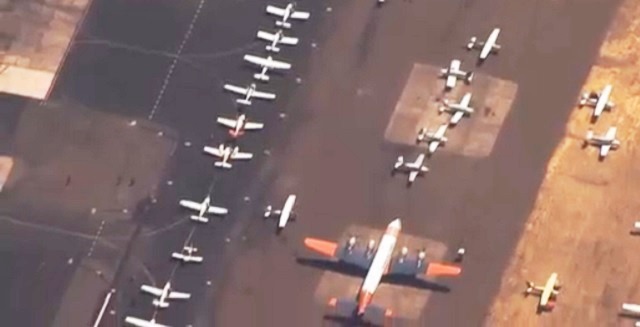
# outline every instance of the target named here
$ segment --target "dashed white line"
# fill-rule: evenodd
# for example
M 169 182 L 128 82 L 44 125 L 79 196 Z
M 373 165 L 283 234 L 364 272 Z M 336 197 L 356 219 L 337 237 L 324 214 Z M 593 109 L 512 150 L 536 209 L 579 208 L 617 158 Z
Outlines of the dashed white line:
M 99 237 L 103 229 L 105 222 L 105 220 L 102 220 L 102 221 L 95 236 L 89 251 L 87 255 L 87 257 L 89 257 L 91 256 L 96 244 Z
M 171 64 L 163 82 L 163 84 L 157 97 L 150 113 L 148 117 L 149 120 L 152 120 L 159 106 L 168 85 L 171 77 L 176 66 L 178 62 L 180 56 L 186 44 L 190 37 L 196 22 L 200 14 L 202 8 L 206 0 L 201 0 L 198 6 L 190 24 L 186 33 Z

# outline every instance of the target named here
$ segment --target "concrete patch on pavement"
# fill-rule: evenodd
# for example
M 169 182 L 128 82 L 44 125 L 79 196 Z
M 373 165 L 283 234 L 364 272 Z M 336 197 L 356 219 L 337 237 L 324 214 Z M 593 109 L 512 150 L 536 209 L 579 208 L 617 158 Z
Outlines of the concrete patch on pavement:
M 373 304 L 393 310 L 395 316 L 413 320 L 420 318 L 432 292 L 428 287 L 420 287 L 381 283 L 373 299 Z M 323 275 L 315 291 L 315 299 L 324 305 L 332 298 L 355 298 L 363 281 L 363 277 L 352 276 L 336 271 L 326 271 Z M 400 234 L 394 255 L 404 246 L 408 247 L 410 256 L 416 256 L 420 249 L 425 249 L 427 260 L 442 261 L 447 251 L 447 246 L 442 243 L 429 239 L 404 234 Z M 376 246 L 385 231 L 371 228 L 351 225 L 338 241 L 339 245 L 344 245 L 352 235 L 358 237 L 357 246 L 365 247 L 370 239 L 376 240 Z
M 466 85 L 459 81 L 457 87 L 444 94 L 444 79 L 438 78 L 441 67 L 415 63 L 408 80 L 389 122 L 385 132 L 385 140 L 394 143 L 408 145 L 416 145 L 416 137 L 420 128 L 425 127 L 433 131 L 440 125 L 446 123 L 450 118 L 449 113 L 441 113 L 437 110 L 442 106 L 442 100 L 446 98 L 455 103 L 459 102 L 466 92 L 472 92 L 471 106 L 476 111 L 470 116 L 465 117 L 454 127 L 450 127 L 446 134 L 448 141 L 438 151 L 451 152 L 471 157 L 485 157 L 490 155 L 504 120 L 509 112 L 516 95 L 518 86 L 514 82 L 490 76 L 477 72 L 471 85 Z M 421 144 L 426 150 L 427 144 Z

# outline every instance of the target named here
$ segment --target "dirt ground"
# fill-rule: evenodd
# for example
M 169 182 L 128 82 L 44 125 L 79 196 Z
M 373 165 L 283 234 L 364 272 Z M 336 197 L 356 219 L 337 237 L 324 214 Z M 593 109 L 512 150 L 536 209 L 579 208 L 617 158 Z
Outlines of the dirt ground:
M 640 247 L 640 237 L 630 235 L 634 220 L 640 220 L 640 164 L 640 154 L 636 152 L 640 116 L 637 111 L 640 98 L 640 81 L 638 68 L 640 64 L 640 20 L 634 18 L 640 16 L 640 1 L 626 0 L 619 10 L 600 51 L 600 55 L 582 90 L 598 90 L 608 83 L 613 85 L 612 100 L 616 105 L 613 111 L 604 113 L 596 123 L 590 124 L 591 109 L 585 108 L 573 112 L 567 126 L 566 137 L 562 140 L 551 159 L 537 199 L 515 253 L 503 277 L 500 289 L 486 321 L 486 326 L 632 326 L 635 319 L 619 316 L 621 303 L 625 302 L 640 303 L 640 267 L 637 254 Z M 525 298 L 523 294 L 526 279 L 542 285 L 552 272 L 558 272 L 562 289 L 555 308 L 551 313 L 536 314 L 537 297 Z M 610 126 L 618 126 L 618 139 L 623 143 L 619 149 L 611 152 L 603 162 L 599 162 L 596 147 L 582 148 L 582 139 L 591 127 L 596 134 L 604 133 Z

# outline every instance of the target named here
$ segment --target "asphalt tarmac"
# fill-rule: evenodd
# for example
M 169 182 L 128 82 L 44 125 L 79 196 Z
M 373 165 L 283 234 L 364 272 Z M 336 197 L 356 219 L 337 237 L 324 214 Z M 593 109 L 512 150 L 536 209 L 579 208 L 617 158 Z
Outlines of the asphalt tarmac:
M 294 25 L 293 33 L 302 43 L 279 54 L 293 63 L 293 69 L 263 87 L 279 94 L 275 103 L 255 103 L 247 115 L 266 124 L 266 129 L 239 140 L 240 148 L 257 154 L 250 163 L 237 163 L 230 172 L 214 171 L 212 160 L 201 153 L 203 144 L 216 145 L 225 138 L 225 131 L 214 124 L 216 115 L 234 115 L 233 97 L 222 92 L 223 82 L 248 83 L 254 70 L 240 61 L 244 53 L 262 54 L 264 44 L 254 40 L 257 27 L 272 28 L 272 19 L 263 14 L 265 1 L 231 2 L 95 1 L 57 82 L 51 102 L 63 101 L 137 120 L 149 119 L 176 132 L 176 150 L 166 163 L 165 176 L 159 181 L 155 202 L 136 212 L 136 221 L 143 226 L 131 244 L 121 238 L 128 235 L 116 227 L 100 237 L 121 244 L 121 253 L 128 253 L 125 264 L 115 265 L 117 296 L 105 326 L 120 325 L 124 315 L 151 317 L 150 298 L 136 291 L 142 282 L 162 286 L 170 276 L 176 289 L 193 293 L 191 301 L 175 304 L 158 315 L 158 321 L 169 325 L 220 326 L 323 326 L 324 305 L 315 301 L 313 293 L 323 271 L 296 264 L 296 256 L 314 256 L 300 246 L 302 238 L 309 235 L 331 239 L 339 237 L 351 223 L 382 229 L 394 216 L 403 218 L 403 231 L 444 242 L 453 251 L 462 243 L 468 250 L 463 278 L 446 283 L 452 292 L 432 295 L 422 318 L 407 325 L 469 326 L 481 324 L 506 263 L 534 199 L 551 152 L 563 132 L 564 124 L 617 3 L 554 1 L 390 1 L 379 9 L 373 1 L 325 2 L 300 1 L 300 7 L 313 13 L 310 21 Z M 467 61 L 474 57 L 461 48 L 472 35 L 484 36 L 496 25 L 502 27 L 500 55 L 490 58 L 479 71 L 518 83 L 518 96 L 491 156 L 481 161 L 438 152 L 429 165 L 432 171 L 407 190 L 403 177 L 392 178 L 389 173 L 396 156 L 414 154 L 411 148 L 386 144 L 382 135 L 414 62 L 444 66 L 455 56 Z M 201 199 L 212 189 L 214 203 L 230 208 L 228 217 L 197 228 L 192 239 L 205 257 L 204 265 L 177 268 L 169 259 L 170 252 L 179 250 L 193 228 L 177 205 L 178 198 Z M 274 234 L 274 225 L 260 219 L 266 201 L 280 206 L 289 192 L 298 194 L 299 219 L 278 238 Z

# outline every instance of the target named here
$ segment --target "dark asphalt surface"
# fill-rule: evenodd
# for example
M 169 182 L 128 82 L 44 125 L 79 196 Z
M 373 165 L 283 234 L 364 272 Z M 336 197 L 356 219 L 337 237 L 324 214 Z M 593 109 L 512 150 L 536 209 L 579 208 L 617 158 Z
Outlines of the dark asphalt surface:
M 243 53 L 263 53 L 263 44 L 254 40 L 257 27 L 272 28 L 272 20 L 262 13 L 267 1 L 235 1 L 201 2 L 95 0 L 58 80 L 51 101 L 66 101 L 136 119 L 149 118 L 178 132 L 180 144 L 167 167 L 167 178 L 159 183 L 158 201 L 137 214 L 144 227 L 133 244 L 130 260 L 123 267 L 114 307 L 117 319 L 105 321 L 105 326 L 120 325 L 123 315 L 151 316 L 150 298 L 137 292 L 141 282 L 161 285 L 171 276 L 176 289 L 194 293 L 190 302 L 173 304 L 158 316 L 158 321 L 169 325 L 220 326 L 321 326 L 324 306 L 312 298 L 321 271 L 296 264 L 295 255 L 312 256 L 300 244 L 305 235 L 336 239 L 352 223 L 382 228 L 395 216 L 402 217 L 404 232 L 440 240 L 453 249 L 463 243 L 468 249 L 463 278 L 449 283 L 453 292 L 433 295 L 421 320 L 408 325 L 473 326 L 480 325 L 500 280 L 500 276 L 534 200 L 549 157 L 563 131 L 566 119 L 618 2 L 586 1 L 392 1 L 377 9 L 373 1 L 323 2 L 300 1 L 300 7 L 313 13 L 310 21 L 294 25 L 293 34 L 302 40 L 297 48 L 284 48 L 279 56 L 293 62 L 293 71 L 272 78 L 266 88 L 279 94 L 275 103 L 254 102 L 248 117 L 266 123 L 266 129 L 239 140 L 241 148 L 256 153 L 256 159 L 225 172 L 214 171 L 211 159 L 200 153 L 204 144 L 218 144 L 226 133 L 213 122 L 218 114 L 234 115 L 233 97 L 222 92 L 222 82 L 248 83 L 254 70 L 241 62 Z M 443 153 L 436 154 L 430 163 L 431 173 L 407 190 L 403 178 L 390 178 L 389 169 L 398 154 L 413 154 L 413 150 L 384 143 L 384 130 L 414 61 L 445 66 L 454 56 L 469 62 L 477 53 L 467 54 L 462 48 L 471 35 L 485 36 L 494 25 L 501 26 L 502 53 L 489 59 L 480 71 L 518 82 L 518 96 L 490 158 L 476 160 Z M 214 202 L 230 209 L 228 217 L 197 229 L 192 238 L 205 257 L 204 265 L 177 268 L 168 258 L 171 251 L 179 250 L 192 227 L 177 205 L 178 198 L 200 199 L 212 188 Z M 299 219 L 278 239 L 273 234 L 274 226 L 259 219 L 265 201 L 280 205 L 289 193 L 297 192 Z M 198 16 L 188 40 L 181 46 L 196 12 Z M 118 241 L 116 228 L 102 237 Z M 284 119 L 277 118 L 280 112 L 288 113 Z M 25 285 L 25 293 L 36 289 Z M 261 155 L 268 148 L 272 156 Z

